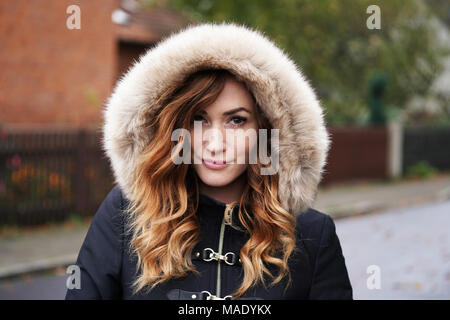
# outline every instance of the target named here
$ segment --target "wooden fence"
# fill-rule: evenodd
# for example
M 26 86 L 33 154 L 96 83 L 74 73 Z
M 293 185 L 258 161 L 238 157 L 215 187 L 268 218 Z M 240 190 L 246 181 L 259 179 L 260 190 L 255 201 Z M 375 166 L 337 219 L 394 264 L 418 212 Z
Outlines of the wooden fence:
M 0 138 L 0 225 L 9 224 L 25 225 L 38 224 L 50 221 L 61 221 L 72 215 L 93 216 L 99 205 L 113 185 L 113 179 L 109 168 L 109 164 L 101 149 L 100 142 L 100 134 L 92 131 L 75 130 L 73 131 L 38 132 L 3 132 Z
M 321 184 L 323 185 L 335 182 L 363 179 L 383 179 L 387 177 L 388 163 L 387 149 L 388 141 L 388 131 L 386 126 L 379 126 L 367 127 L 345 127 L 344 128 L 332 127 L 327 128 L 331 137 L 332 142 L 330 151 L 328 155 L 327 163 Z
M 405 169 L 421 161 L 425 161 L 431 166 L 440 170 L 450 170 L 450 127 L 425 127 L 421 126 L 417 127 L 405 128 L 403 142 L 403 168 Z

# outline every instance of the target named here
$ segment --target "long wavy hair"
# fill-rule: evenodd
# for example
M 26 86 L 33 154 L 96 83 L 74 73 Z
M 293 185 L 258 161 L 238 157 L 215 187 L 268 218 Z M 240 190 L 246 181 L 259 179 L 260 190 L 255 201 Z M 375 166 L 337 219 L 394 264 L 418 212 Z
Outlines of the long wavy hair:
M 142 291 L 149 291 L 159 284 L 173 278 L 185 277 L 189 272 L 198 273 L 191 260 L 192 250 L 199 240 L 199 223 L 196 215 L 199 199 L 198 178 L 191 164 L 174 164 L 171 157 L 172 150 L 183 143 L 183 136 L 177 141 L 171 141 L 171 133 L 178 128 L 190 129 L 198 112 L 215 101 L 224 87 L 226 78 L 234 75 L 225 69 L 209 69 L 198 71 L 192 74 L 176 89 L 167 91 L 160 97 L 159 104 L 164 107 L 148 122 L 154 129 L 154 136 L 139 157 L 134 179 L 133 198 L 126 211 L 128 215 L 126 230 L 131 233 L 129 252 L 136 255 L 139 273 L 132 284 L 134 294 Z M 260 175 L 263 166 L 258 159 L 258 164 L 248 164 L 246 172 L 248 182 L 240 199 L 239 218 L 249 235 L 249 239 L 240 250 L 240 257 L 244 272 L 242 283 L 232 296 L 236 298 L 242 296 L 249 288 L 259 283 L 266 285 L 266 276 L 272 279 L 271 286 L 286 278 L 291 282 L 288 260 L 295 248 L 295 218 L 281 206 L 278 194 L 278 174 L 268 175 Z M 256 115 L 259 129 L 268 129 L 268 153 L 270 149 L 270 123 L 261 111 L 253 95 L 249 89 L 258 111 Z M 268 264 L 278 267 L 278 276 L 272 273 Z

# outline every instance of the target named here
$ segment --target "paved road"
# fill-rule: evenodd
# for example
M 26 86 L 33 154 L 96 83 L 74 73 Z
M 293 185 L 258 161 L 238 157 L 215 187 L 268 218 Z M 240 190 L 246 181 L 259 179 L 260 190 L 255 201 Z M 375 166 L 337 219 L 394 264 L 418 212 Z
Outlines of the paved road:
M 450 299 L 450 201 L 410 208 L 336 220 L 336 229 L 340 239 L 354 291 L 354 299 Z M 66 291 L 65 283 L 67 278 L 63 270 L 59 270 L 59 274 L 51 274 L 25 277 L 15 281 L 0 282 L 0 299 L 63 299 Z M 376 273 L 367 274 L 367 267 L 374 265 L 379 268 L 380 289 L 368 290 L 367 281 L 369 277 L 373 280 Z M 376 281 L 371 283 L 376 285 Z
M 340 239 L 354 292 L 354 299 L 450 299 L 450 200 L 429 205 L 424 205 L 363 216 L 336 220 L 336 229 Z M 376 289 L 376 284 L 373 280 L 376 275 L 374 271 L 367 272 L 367 268 L 372 265 L 377 265 L 380 277 L 380 289 Z M 370 277 L 369 285 L 374 289 L 368 289 L 367 281 Z
M 0 300 L 60 300 L 64 299 L 66 291 L 66 275 L 44 274 L 39 275 L 28 275 L 12 280 L 4 280 L 0 282 Z

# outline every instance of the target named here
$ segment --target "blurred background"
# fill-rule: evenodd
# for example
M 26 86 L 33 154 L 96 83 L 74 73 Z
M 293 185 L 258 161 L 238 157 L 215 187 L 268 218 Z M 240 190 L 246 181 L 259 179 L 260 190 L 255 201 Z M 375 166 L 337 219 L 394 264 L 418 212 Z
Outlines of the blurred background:
M 205 0 L 5 0 L 0 2 L 0 190 L 0 299 L 63 299 L 66 291 L 66 267 L 74 263 L 92 217 L 114 183 L 108 161 L 101 148 L 102 109 L 116 82 L 140 56 L 170 34 L 190 24 L 227 21 L 243 24 L 260 30 L 279 45 L 297 64 L 315 89 L 324 109 L 332 145 L 314 208 L 331 215 L 335 221 L 356 299 L 450 299 L 450 293 L 450 77 L 450 3 L 442 0 L 379 1 L 369 0 L 312 1 L 300 0 L 233 0 L 227 1 Z M 368 9 L 375 4 L 379 10 Z

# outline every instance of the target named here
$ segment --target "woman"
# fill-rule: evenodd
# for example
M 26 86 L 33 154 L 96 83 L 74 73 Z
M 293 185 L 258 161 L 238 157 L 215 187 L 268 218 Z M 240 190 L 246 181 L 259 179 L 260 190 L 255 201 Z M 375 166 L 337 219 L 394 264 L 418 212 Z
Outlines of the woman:
M 327 215 L 311 208 L 326 160 L 330 142 L 324 123 L 322 110 L 312 89 L 293 62 L 278 48 L 258 31 L 234 24 L 221 23 L 190 26 L 166 39 L 145 54 L 118 83 L 104 111 L 105 120 L 103 147 L 111 162 L 117 184 L 103 202 L 95 216 L 82 246 L 76 263 L 81 269 L 81 289 L 68 289 L 65 299 L 352 299 L 352 290 L 333 220 Z

